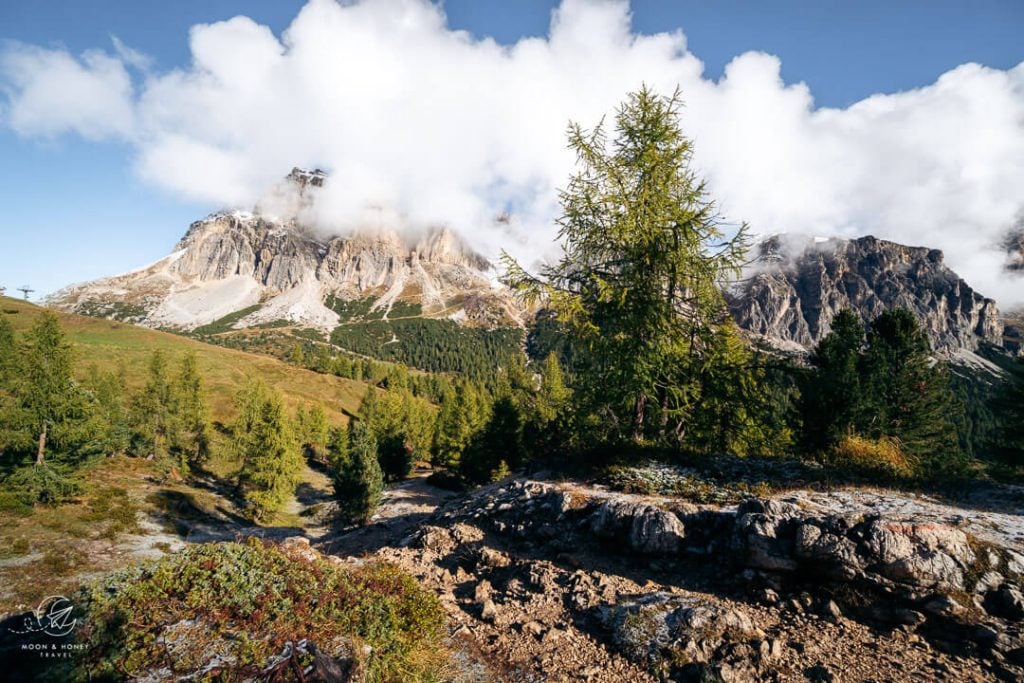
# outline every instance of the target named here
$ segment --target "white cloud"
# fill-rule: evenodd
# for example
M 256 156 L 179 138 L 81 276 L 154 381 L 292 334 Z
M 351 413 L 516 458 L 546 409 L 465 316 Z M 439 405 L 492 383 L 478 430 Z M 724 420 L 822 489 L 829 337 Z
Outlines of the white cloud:
M 504 245 L 526 257 L 550 250 L 558 192 L 573 167 L 563 134 L 570 118 L 591 126 L 643 82 L 666 94 L 679 85 L 686 101 L 682 125 L 697 142 L 696 160 L 730 220 L 747 220 L 759 234 L 786 231 L 849 236 L 867 234 L 946 250 L 947 262 L 977 288 L 1005 304 L 1024 303 L 1024 281 L 1000 270 L 1005 258 L 997 245 L 1024 205 L 1024 64 L 1005 72 L 967 63 L 917 91 L 872 96 L 845 109 L 816 108 L 807 86 L 782 82 L 778 58 L 754 51 L 736 57 L 718 82 L 703 78 L 703 63 L 687 49 L 683 33 L 635 34 L 625 2 L 566 0 L 553 14 L 549 35 L 506 46 L 448 29 L 442 9 L 423 0 L 310 1 L 280 38 L 244 16 L 191 29 L 192 65 L 157 75 L 140 55 L 117 41 L 113 55 L 92 51 L 77 58 L 64 51 L 14 44 L 5 49 L 0 66 L 8 97 L 7 123 L 25 136 L 74 132 L 90 138 L 122 137 L 134 146 L 138 173 L 152 183 L 192 199 L 231 206 L 250 206 L 294 165 L 326 168 L 333 175 L 317 208 L 319 221 L 335 231 L 374 223 L 382 215 L 399 215 L 409 227 L 448 222 L 489 253 Z M 493 225 L 493 217 L 507 208 L 516 214 L 511 224 Z M 134 88 L 127 67 L 143 69 Z
M 6 123 L 19 133 L 25 135 L 52 136 L 71 130 L 89 139 L 99 140 L 131 135 L 134 129 L 134 107 L 132 82 L 122 59 L 97 50 L 86 51 L 79 60 L 62 50 L 49 50 L 30 45 L 9 43 L 0 54 L 0 73 L 3 77 L 1 84 L 9 102 L 5 115 Z

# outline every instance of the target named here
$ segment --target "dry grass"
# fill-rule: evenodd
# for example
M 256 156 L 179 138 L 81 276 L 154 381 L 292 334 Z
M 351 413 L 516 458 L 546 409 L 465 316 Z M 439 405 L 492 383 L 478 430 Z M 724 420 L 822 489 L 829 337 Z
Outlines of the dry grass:
M 882 437 L 878 439 L 870 439 L 854 435 L 850 435 L 845 437 L 836 445 L 831 454 L 834 464 L 838 466 L 864 472 L 876 473 L 898 478 L 913 475 L 913 465 L 902 450 L 899 440 L 891 437 Z
M 356 412 L 366 390 L 366 385 L 360 382 L 297 368 L 276 359 L 203 343 L 186 337 L 114 321 L 62 313 L 56 313 L 75 348 L 78 372 L 84 375 L 92 363 L 102 370 L 116 371 L 121 362 L 125 366 L 130 389 L 141 386 L 145 380 L 147 363 L 153 351 L 159 349 L 167 353 L 173 364 L 188 349 L 194 350 L 210 396 L 213 419 L 227 423 L 234 417 L 233 396 L 249 376 L 259 376 L 270 386 L 281 391 L 289 407 L 315 402 L 322 403 L 332 424 L 340 424 L 345 421 L 344 410 Z M 0 313 L 8 319 L 16 331 L 23 332 L 33 324 L 44 309 L 30 303 L 7 297 L 0 297 Z

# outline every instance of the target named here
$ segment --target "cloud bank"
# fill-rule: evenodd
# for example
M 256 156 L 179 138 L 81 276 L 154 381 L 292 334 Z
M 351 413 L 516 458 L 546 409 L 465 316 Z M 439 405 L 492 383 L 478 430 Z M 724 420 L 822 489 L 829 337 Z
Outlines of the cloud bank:
M 281 36 L 245 17 L 191 28 L 192 61 L 189 67 L 156 73 L 146 57 L 117 41 L 110 52 L 95 50 L 79 55 L 12 42 L 0 54 L 0 82 L 6 97 L 2 121 L 22 135 L 50 137 L 71 133 L 95 140 L 122 140 L 134 147 L 136 172 L 150 183 L 189 199 L 227 207 L 250 207 L 293 166 L 325 168 L 332 176 L 315 208 L 317 223 L 337 233 L 387 219 L 411 227 L 450 224 L 487 254 L 504 247 L 526 259 L 551 253 L 558 194 L 574 165 L 563 136 L 569 119 L 590 127 L 644 82 L 665 94 L 680 86 L 685 100 L 683 129 L 697 141 L 695 160 L 729 220 L 747 220 L 758 234 L 788 231 L 841 236 L 868 235 L 944 249 L 949 264 L 979 290 L 1007 305 L 1024 303 L 1024 280 L 1007 272 L 1006 233 L 1021 218 L 1024 201 L 1024 63 L 1006 72 L 966 63 L 916 91 L 874 95 L 843 109 L 816 108 L 807 85 L 782 82 L 778 57 L 753 51 L 735 57 L 717 82 L 703 76 L 703 63 L 688 50 L 683 32 L 640 35 L 632 29 L 628 3 L 602 0 L 565 0 L 553 13 L 548 35 L 505 46 L 448 28 L 443 10 L 425 0 L 310 0 Z M 513 220 L 494 222 L 494 216 L 507 211 Z

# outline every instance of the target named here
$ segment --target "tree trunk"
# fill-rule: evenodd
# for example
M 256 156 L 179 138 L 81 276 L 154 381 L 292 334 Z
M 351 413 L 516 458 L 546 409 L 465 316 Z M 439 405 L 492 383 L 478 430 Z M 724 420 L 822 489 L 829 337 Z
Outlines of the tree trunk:
M 44 422 L 38 438 L 38 445 L 35 465 L 42 465 L 44 464 L 47 433 L 47 428 Z
M 669 398 L 667 388 L 662 388 L 660 391 L 660 416 L 659 433 L 662 440 L 665 441 L 669 417 L 668 412 L 668 404 Z
M 639 443 L 643 438 L 645 417 L 646 395 L 642 392 L 638 392 L 636 397 L 633 430 L 633 441 Z

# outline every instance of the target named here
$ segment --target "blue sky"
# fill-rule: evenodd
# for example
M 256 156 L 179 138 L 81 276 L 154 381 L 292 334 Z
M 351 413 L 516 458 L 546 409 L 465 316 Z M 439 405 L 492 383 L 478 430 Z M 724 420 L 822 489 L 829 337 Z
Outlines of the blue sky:
M 705 63 L 704 77 L 719 80 L 728 61 L 752 49 L 779 56 L 785 83 L 806 82 L 818 107 L 845 107 L 875 93 L 888 93 L 926 86 L 961 63 L 976 62 L 997 69 L 1009 69 L 1024 60 L 1024 3 L 1017 0 L 858 2 L 817 0 L 766 2 L 723 0 L 716 2 L 638 0 L 632 5 L 634 33 L 647 34 L 680 29 L 686 34 L 688 50 Z M 0 185 L 5 204 L 0 214 L 0 284 L 10 289 L 27 283 L 42 293 L 79 280 L 125 271 L 165 256 L 190 222 L 218 207 L 141 179 L 132 167 L 138 150 L 125 140 L 88 141 L 71 132 L 53 136 L 20 137 L 0 118 Z M 192 0 L 160 1 L 65 0 L 35 1 L 5 0 L 0 6 L 0 38 L 52 49 L 62 47 L 74 55 L 96 48 L 111 51 L 111 35 L 152 58 L 154 73 L 189 65 L 188 27 L 244 14 L 280 34 L 304 3 L 293 0 L 233 1 Z M 510 45 L 522 37 L 547 35 L 553 1 L 448 0 L 444 5 L 450 27 Z

